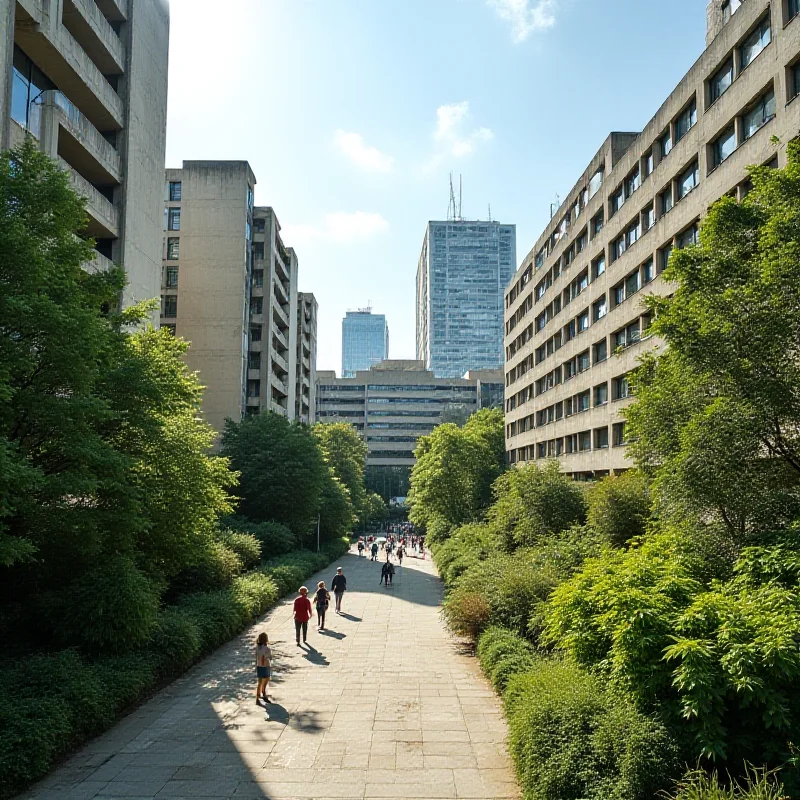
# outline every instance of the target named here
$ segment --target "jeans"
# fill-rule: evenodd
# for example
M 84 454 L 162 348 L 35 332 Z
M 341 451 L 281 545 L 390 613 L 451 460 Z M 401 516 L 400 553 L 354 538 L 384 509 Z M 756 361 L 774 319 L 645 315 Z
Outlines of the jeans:
M 303 639 L 304 643 L 307 639 L 308 621 L 302 621 L 295 620 L 296 639 L 299 644 L 300 640 L 300 634 L 302 628 Z
M 335 602 L 335 609 L 337 612 L 341 610 L 341 604 L 343 595 L 343 591 L 334 592 Z

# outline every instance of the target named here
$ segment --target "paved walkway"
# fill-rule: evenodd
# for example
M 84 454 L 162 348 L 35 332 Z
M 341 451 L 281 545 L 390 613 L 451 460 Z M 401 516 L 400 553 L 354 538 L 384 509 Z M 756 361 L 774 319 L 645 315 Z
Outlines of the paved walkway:
M 343 616 L 329 615 L 330 632 L 309 631 L 309 648 L 296 648 L 289 601 L 280 604 L 265 619 L 219 650 L 83 750 L 24 796 L 41 800 L 84 800 L 90 798 L 265 798 L 271 800 L 397 798 L 515 798 L 519 795 L 504 748 L 505 726 L 498 701 L 480 673 L 476 660 L 463 652 L 445 630 L 439 616 L 441 584 L 430 561 L 407 558 L 390 590 L 378 585 L 380 565 L 351 554 L 341 560 L 350 589 L 344 597 Z M 255 704 L 253 641 L 260 630 L 269 632 L 274 654 L 273 702 L 266 711 Z M 309 588 L 333 577 L 334 567 L 308 581 Z

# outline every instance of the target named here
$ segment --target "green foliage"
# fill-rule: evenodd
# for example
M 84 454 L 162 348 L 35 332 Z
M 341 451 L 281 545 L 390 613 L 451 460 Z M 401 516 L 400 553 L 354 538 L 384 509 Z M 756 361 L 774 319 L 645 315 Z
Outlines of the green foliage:
M 648 482 L 643 474 L 636 470 L 629 470 L 620 475 L 607 477 L 594 484 L 588 491 L 587 521 L 589 526 L 613 546 L 621 547 L 631 540 L 644 534 L 647 521 L 650 515 L 650 502 Z
M 785 791 L 776 774 L 766 769 L 747 766 L 742 780 L 729 779 L 721 780 L 718 772 L 709 773 L 701 769 L 693 770 L 686 774 L 680 782 L 674 800 L 789 800 L 789 796 Z
M 506 472 L 498 479 L 493 488 L 495 500 L 487 515 L 490 530 L 506 550 L 511 551 L 518 547 L 530 546 L 559 533 L 584 520 L 586 512 L 585 500 L 580 486 L 559 471 L 558 462 L 552 461 L 541 467 L 537 464 L 531 464 Z
M 280 415 L 270 412 L 247 417 L 240 422 L 227 421 L 222 438 L 222 451 L 230 460 L 231 466 L 240 473 L 239 495 L 241 499 L 238 512 L 254 522 L 276 522 L 288 527 L 301 542 L 310 543 L 317 516 L 321 495 L 328 471 L 315 438 L 309 429 Z
M 271 522 L 256 523 L 239 516 L 225 517 L 221 522 L 223 526 L 231 531 L 253 535 L 261 545 L 261 557 L 267 559 L 290 552 L 297 547 L 296 538 L 289 528 L 279 523 Z
M 347 490 L 349 501 L 352 505 L 351 514 L 362 517 L 365 511 L 367 498 L 364 482 L 367 454 L 367 446 L 353 426 L 347 423 L 317 423 L 312 430 L 320 447 L 323 457 L 335 476 Z
M 487 629 L 480 637 L 478 642 L 477 653 L 483 671 L 491 681 L 494 688 L 500 692 L 504 690 L 510 678 L 517 674 L 528 671 L 534 664 L 534 652 L 531 644 L 517 634 L 504 628 L 495 626 Z
M 362 512 L 362 521 L 367 524 L 383 522 L 388 519 L 389 514 L 387 506 L 380 494 L 373 492 L 367 492 L 364 505 Z
M 179 595 L 187 592 L 210 591 L 223 588 L 229 585 L 237 575 L 241 574 L 244 568 L 242 560 L 238 554 L 221 541 L 211 537 L 207 537 L 202 547 L 195 555 L 194 562 L 173 579 L 171 589 L 171 595 Z
M 158 670 L 162 678 L 180 674 L 191 666 L 198 657 L 201 649 L 201 631 L 185 612 L 176 608 L 167 608 L 159 614 L 156 625 L 152 633 L 149 648 L 158 657 Z
M 336 477 L 332 468 L 328 468 L 324 478 L 319 502 L 320 538 L 326 540 L 337 539 L 350 533 L 355 522 L 354 511 L 347 487 Z
M 415 453 L 417 460 L 411 474 L 411 487 L 409 495 L 410 519 L 416 525 L 427 528 L 429 541 L 435 525 L 437 529 L 434 538 L 442 541 L 444 529 L 467 523 L 479 518 L 491 501 L 491 485 L 505 467 L 503 415 L 499 410 L 482 410 L 471 416 L 462 429 L 451 422 L 437 426 L 430 435 L 420 438 Z
M 262 547 L 258 538 L 254 534 L 229 531 L 223 531 L 218 536 L 219 541 L 229 550 L 236 554 L 245 570 L 251 569 L 258 565 L 261 561 L 261 555 Z
M 666 729 L 654 719 L 643 715 L 622 698 L 607 692 L 600 680 L 571 663 L 557 660 L 539 660 L 527 671 L 512 676 L 503 697 L 509 723 L 510 747 L 527 799 L 536 800 L 651 800 L 670 778 L 678 774 L 680 762 L 678 748 Z

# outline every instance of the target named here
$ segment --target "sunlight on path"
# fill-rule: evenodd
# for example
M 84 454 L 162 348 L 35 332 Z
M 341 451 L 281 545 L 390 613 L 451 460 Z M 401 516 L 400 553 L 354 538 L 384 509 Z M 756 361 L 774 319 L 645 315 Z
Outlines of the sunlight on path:
M 340 559 L 349 583 L 341 617 L 329 611 L 330 632 L 309 631 L 309 648 L 295 646 L 290 603 L 282 603 L 250 630 L 219 650 L 89 746 L 22 797 L 43 799 L 245 797 L 278 800 L 348 798 L 474 798 L 478 800 L 519 797 L 504 745 L 506 731 L 499 702 L 480 673 L 476 660 L 465 654 L 445 630 L 438 614 L 442 588 L 431 562 L 407 558 L 390 589 L 378 585 L 380 565 L 351 554 Z M 252 643 L 260 630 L 268 631 L 274 655 L 273 702 L 266 711 L 255 703 L 255 675 Z M 329 587 L 336 565 L 308 580 L 309 588 L 324 579 Z

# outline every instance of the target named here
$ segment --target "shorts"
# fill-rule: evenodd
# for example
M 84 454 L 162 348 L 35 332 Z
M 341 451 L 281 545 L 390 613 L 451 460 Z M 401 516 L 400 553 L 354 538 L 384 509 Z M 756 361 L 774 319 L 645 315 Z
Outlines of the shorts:
M 257 679 L 269 679 L 271 676 L 271 670 L 270 666 L 256 666 L 257 674 Z

